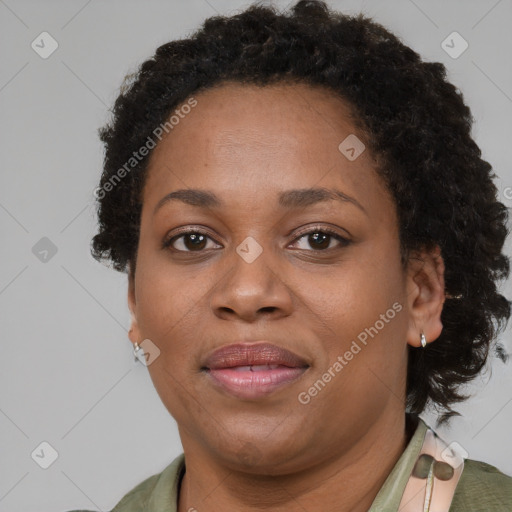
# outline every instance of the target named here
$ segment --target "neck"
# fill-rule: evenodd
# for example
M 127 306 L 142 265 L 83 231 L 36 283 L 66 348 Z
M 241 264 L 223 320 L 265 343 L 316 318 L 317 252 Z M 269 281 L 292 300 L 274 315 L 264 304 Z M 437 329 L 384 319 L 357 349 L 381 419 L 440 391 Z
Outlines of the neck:
M 179 493 L 178 512 L 200 511 L 207 512 L 222 510 L 237 510 L 248 512 L 270 509 L 276 512 L 318 512 L 328 510 L 340 512 L 367 512 L 384 482 L 408 444 L 416 425 L 402 414 L 372 428 L 347 451 L 299 472 L 283 475 L 262 475 L 231 471 L 213 462 L 202 454 L 198 455 L 185 451 L 186 471 L 182 479 Z

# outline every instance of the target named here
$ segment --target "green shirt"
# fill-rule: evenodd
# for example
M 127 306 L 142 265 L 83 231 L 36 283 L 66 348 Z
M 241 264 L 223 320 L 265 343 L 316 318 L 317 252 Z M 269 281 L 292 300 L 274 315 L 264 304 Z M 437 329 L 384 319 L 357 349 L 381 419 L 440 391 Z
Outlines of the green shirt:
M 463 471 L 457 486 L 449 512 L 512 512 L 512 477 L 506 475 L 493 466 L 485 463 L 465 458 Z M 177 499 L 180 480 L 185 468 L 184 461 L 184 454 L 181 454 L 160 473 L 152 476 L 140 483 L 121 499 L 111 512 L 177 512 Z M 419 417 L 418 425 L 406 448 L 385 481 L 374 500 L 368 512 L 397 512 L 402 495 L 419 454 L 428 425 Z M 88 512 L 86 511 L 69 511 L 73 512 Z

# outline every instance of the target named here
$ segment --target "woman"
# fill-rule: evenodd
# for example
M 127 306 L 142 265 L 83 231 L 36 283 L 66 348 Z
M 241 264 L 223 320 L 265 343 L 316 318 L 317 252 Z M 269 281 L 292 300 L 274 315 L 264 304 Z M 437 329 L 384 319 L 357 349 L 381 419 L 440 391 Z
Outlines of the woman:
M 447 446 L 418 415 L 430 404 L 443 412 L 441 422 L 456 413 L 451 406 L 465 398 L 458 388 L 479 374 L 493 345 L 505 359 L 496 335 L 510 317 L 510 302 L 497 292 L 498 280 L 508 277 L 509 261 L 502 251 L 506 235 L 507 208 L 497 200 L 491 166 L 480 158 L 480 150 L 470 136 L 471 114 L 458 90 L 446 80 L 443 64 L 425 62 L 382 26 L 362 16 L 349 17 L 330 11 L 323 2 L 302 0 L 285 16 L 268 7 L 253 6 L 237 16 L 209 18 L 191 38 L 162 45 L 123 86 L 110 123 L 100 132 L 107 151 L 98 196 L 99 230 L 92 243 L 95 258 L 110 260 L 116 270 L 128 272 L 128 300 L 133 319 L 129 335 L 137 356 L 146 364 L 158 394 L 178 425 L 184 452 L 161 473 L 145 480 L 121 500 L 113 511 L 340 511 L 512 511 L 512 477 L 485 463 L 471 460 L 458 445 Z

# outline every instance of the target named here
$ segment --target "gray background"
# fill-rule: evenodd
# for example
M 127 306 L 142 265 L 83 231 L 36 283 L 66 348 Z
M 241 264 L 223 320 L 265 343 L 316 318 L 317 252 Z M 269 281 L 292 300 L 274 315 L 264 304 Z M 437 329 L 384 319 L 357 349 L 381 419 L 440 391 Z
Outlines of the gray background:
M 95 131 L 105 122 L 124 75 L 132 71 L 163 42 L 185 36 L 210 15 L 232 13 L 250 4 L 239 0 L 133 1 L 68 0 L 54 1 L 0 0 L 0 53 L 1 164 L 0 207 L 1 244 L 0 295 L 2 354 L 0 361 L 0 511 L 53 511 L 74 509 L 109 510 L 126 492 L 149 475 L 160 471 L 182 450 L 175 424 L 161 403 L 142 364 L 134 362 L 128 337 L 129 317 L 126 302 L 126 277 L 95 262 L 88 253 L 95 226 L 92 192 L 97 183 L 102 163 L 102 148 Z M 394 31 L 426 59 L 446 63 L 450 79 L 463 91 L 477 121 L 473 134 L 485 157 L 494 165 L 502 201 L 512 208 L 511 137 L 512 131 L 511 0 L 453 1 L 330 1 L 332 6 L 348 14 L 363 11 Z M 486 375 L 469 389 L 477 394 L 458 409 L 464 417 L 454 420 L 451 428 L 437 430 L 447 441 L 457 440 L 469 453 L 470 458 L 484 460 L 512 475 L 510 428 L 512 421 L 512 367 L 494 359 Z M 469 42 L 469 47 L 457 60 L 447 55 L 440 43 L 455 30 Z M 60 46 L 48 59 L 42 59 L 30 45 L 43 30 L 49 32 Z M 30 456 L 44 440 L 58 452 L 58 459 L 45 471 Z M 43 263 L 31 250 L 42 237 L 48 237 L 58 250 Z M 510 327 L 503 338 L 508 353 L 512 353 Z M 503 288 L 509 299 L 512 295 L 510 281 Z M 434 426 L 435 413 L 423 415 Z M 280 8 L 294 3 L 282 0 Z

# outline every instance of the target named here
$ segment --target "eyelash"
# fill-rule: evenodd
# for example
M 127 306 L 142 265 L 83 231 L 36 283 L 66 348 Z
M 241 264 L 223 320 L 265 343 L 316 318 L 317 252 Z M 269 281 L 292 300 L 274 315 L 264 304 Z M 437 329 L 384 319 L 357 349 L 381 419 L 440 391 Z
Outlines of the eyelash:
M 305 236 L 316 233 L 320 233 L 329 235 L 340 242 L 340 246 L 332 248 L 322 249 L 317 250 L 311 249 L 314 252 L 326 252 L 348 246 L 352 242 L 346 238 L 343 237 L 335 231 L 327 227 L 319 226 L 314 226 L 306 231 L 299 232 L 292 243 L 296 242 Z M 169 238 L 165 239 L 162 245 L 162 249 L 168 249 L 170 248 L 176 252 L 189 253 L 199 253 L 204 252 L 204 249 L 197 251 L 187 251 L 171 248 L 172 244 L 177 240 L 187 234 L 193 234 L 204 235 L 212 240 L 208 233 L 199 229 L 187 228 Z

